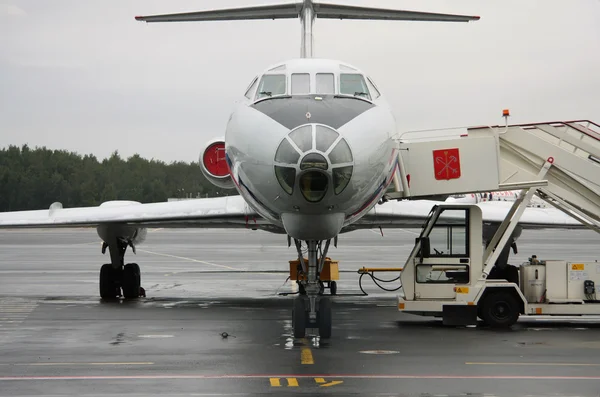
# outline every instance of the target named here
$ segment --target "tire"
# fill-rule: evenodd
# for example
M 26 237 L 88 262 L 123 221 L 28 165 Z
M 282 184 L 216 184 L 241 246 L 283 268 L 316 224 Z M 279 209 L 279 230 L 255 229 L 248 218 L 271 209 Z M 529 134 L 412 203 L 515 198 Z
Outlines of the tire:
M 331 300 L 328 298 L 322 298 L 319 302 L 319 311 L 318 315 L 319 323 L 319 334 L 321 339 L 328 339 L 331 337 L 332 327 L 332 317 Z
M 293 328 L 293 332 L 294 338 L 304 338 L 306 333 L 307 312 L 306 311 L 306 299 L 299 297 L 294 299 L 293 306 L 292 318 Z
M 336 295 L 337 293 L 337 285 L 336 281 L 331 281 L 330 284 L 330 291 L 331 295 Z
M 140 293 L 141 279 L 140 270 L 139 266 L 135 263 L 125 264 L 123 271 L 122 282 L 123 297 L 127 299 L 133 299 L 138 298 Z
M 519 303 L 512 293 L 505 291 L 491 292 L 483 301 L 480 310 L 479 315 L 486 324 L 494 328 L 507 328 L 515 324 L 519 317 Z
M 118 295 L 117 290 L 118 287 L 116 282 L 117 270 L 113 269 L 112 264 L 103 264 L 100 270 L 99 285 L 99 290 L 101 298 L 105 300 L 112 300 L 116 299 Z

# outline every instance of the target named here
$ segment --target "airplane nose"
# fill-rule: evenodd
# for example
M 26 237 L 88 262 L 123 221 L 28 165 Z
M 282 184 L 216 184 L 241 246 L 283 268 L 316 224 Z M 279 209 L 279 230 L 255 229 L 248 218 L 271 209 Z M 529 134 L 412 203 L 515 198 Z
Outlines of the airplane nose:
M 350 148 L 344 137 L 333 128 L 318 124 L 307 124 L 299 127 L 291 131 L 281 142 L 275 154 L 275 173 L 278 181 L 284 191 L 290 195 L 294 194 L 295 187 L 297 187 L 306 201 L 314 203 L 320 201 L 329 193 L 335 195 L 341 194 L 350 182 L 354 166 L 354 159 Z

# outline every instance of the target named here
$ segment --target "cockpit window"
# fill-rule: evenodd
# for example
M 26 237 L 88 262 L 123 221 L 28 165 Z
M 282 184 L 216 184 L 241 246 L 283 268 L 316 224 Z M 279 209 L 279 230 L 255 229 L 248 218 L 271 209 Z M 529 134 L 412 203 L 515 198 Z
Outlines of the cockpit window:
M 376 99 L 381 96 L 380 92 L 379 91 L 373 82 L 368 76 L 367 78 L 367 84 L 370 91 L 374 99 Z
M 316 73 L 316 94 L 335 94 L 334 88 L 335 90 L 334 83 L 334 75 L 331 73 Z
M 354 74 L 344 73 L 340 75 L 340 94 L 347 95 L 359 96 L 370 100 L 371 99 L 368 88 L 362 75 L 360 74 Z
M 252 98 L 254 91 L 258 83 L 258 77 L 255 77 L 252 82 L 249 86 L 245 94 L 246 97 L 250 99 L 251 98 Z
M 294 73 L 291 77 L 291 91 L 292 95 L 310 94 L 310 74 L 306 73 Z
M 283 74 L 271 74 L 269 75 L 264 75 L 261 80 L 259 86 L 258 91 L 256 99 L 278 95 L 284 95 L 286 92 L 286 76 Z

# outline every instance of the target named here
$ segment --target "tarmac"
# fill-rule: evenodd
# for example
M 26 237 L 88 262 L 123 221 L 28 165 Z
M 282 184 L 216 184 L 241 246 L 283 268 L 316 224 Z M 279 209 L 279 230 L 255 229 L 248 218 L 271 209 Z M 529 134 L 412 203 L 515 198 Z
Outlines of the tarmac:
M 128 251 L 126 261 L 140 264 L 147 297 L 134 301 L 102 302 L 98 295 L 98 275 L 101 264 L 109 260 L 101 254 L 100 241 L 94 229 L 0 230 L 0 396 L 209 396 L 257 395 L 436 396 L 600 396 L 600 317 L 522 319 L 510 330 L 500 331 L 482 327 L 446 327 L 438 320 L 399 313 L 395 306 L 397 292 L 380 291 L 370 280 L 362 280 L 367 296 L 358 289 L 358 267 L 401 267 L 413 246 L 416 230 L 357 231 L 342 235 L 328 256 L 340 261 L 341 275 L 333 305 L 333 337 L 326 341 L 312 334 L 303 339 L 292 338 L 291 305 L 297 285 L 287 280 L 288 261 L 296 257 L 294 248 L 288 248 L 285 236 L 245 230 L 179 230 L 153 229 L 134 255 Z M 541 259 L 600 260 L 599 236 L 591 231 L 525 231 L 518 242 L 519 253 L 511 258 L 513 265 L 525 261 L 534 253 Z

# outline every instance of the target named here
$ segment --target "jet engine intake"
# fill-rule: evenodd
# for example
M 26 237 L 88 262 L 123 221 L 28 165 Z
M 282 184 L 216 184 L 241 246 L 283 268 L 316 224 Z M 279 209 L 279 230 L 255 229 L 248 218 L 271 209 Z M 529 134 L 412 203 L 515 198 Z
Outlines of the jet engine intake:
M 227 189 L 232 189 L 235 187 L 229 172 L 229 167 L 226 160 L 225 151 L 225 144 L 224 139 L 219 138 L 209 142 L 201 153 L 199 160 L 200 167 L 203 174 L 212 184 L 220 188 Z

